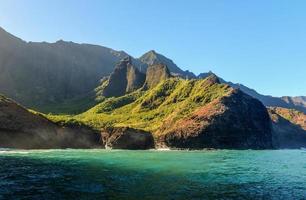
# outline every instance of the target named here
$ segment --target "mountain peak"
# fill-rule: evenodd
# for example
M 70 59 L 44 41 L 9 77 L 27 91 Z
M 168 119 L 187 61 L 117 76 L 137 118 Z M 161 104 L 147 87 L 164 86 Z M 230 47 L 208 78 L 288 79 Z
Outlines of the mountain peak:
M 17 37 L 11 34 L 1 27 L 0 28 L 0 35 L 1 43 L 4 44 L 11 44 L 24 43 L 24 41 Z
M 211 73 L 207 78 L 208 81 L 213 84 L 220 84 L 220 80 L 219 80 L 218 76 L 213 73 Z
M 150 65 L 147 70 L 146 77 L 145 86 L 146 90 L 148 88 L 152 88 L 159 84 L 162 81 L 171 77 L 170 71 L 169 70 L 166 65 L 162 64 L 156 64 L 154 65 Z
M 102 92 L 103 96 L 107 97 L 111 97 L 122 96 L 127 93 L 131 92 L 141 87 L 144 83 L 145 79 L 145 75 L 140 72 L 139 72 L 137 68 L 133 66 L 132 61 L 132 57 L 130 56 L 126 56 L 128 57 L 123 58 L 116 66 L 113 72 L 110 76 L 108 80 L 108 83 Z
M 183 77 L 194 78 L 195 76 L 194 74 L 188 71 L 184 71 L 181 69 L 170 59 L 161 54 L 158 53 L 154 50 L 150 50 L 140 57 L 139 60 L 149 66 L 152 65 L 157 65 L 159 64 L 166 65 L 169 70 L 173 75 Z

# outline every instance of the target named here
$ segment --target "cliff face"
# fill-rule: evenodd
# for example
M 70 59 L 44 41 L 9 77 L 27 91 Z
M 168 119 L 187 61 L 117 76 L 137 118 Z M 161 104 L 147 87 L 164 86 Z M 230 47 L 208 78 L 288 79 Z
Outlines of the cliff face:
M 273 143 L 276 148 L 297 148 L 306 147 L 306 115 L 303 113 L 295 110 L 283 108 L 275 107 L 271 107 L 268 109 L 273 123 Z
M 185 78 L 196 78 L 196 77 L 193 73 L 188 71 L 184 71 L 177 66 L 172 60 L 158 53 L 153 50 L 152 50 L 142 55 L 139 59 L 140 61 L 148 66 L 161 64 L 166 65 L 173 75 L 178 76 Z
M 145 79 L 145 75 L 138 71 L 138 69 L 133 66 L 132 62 L 130 57 L 127 57 L 117 64 L 115 68 L 113 73 L 110 76 L 107 84 L 102 93 L 103 96 L 108 97 L 116 97 L 125 95 L 125 94 L 133 91 L 140 88 L 144 83 Z
M 171 77 L 170 72 L 167 66 L 162 64 L 153 64 L 155 65 L 150 65 L 147 70 L 146 75 L 146 79 L 144 87 L 148 89 L 155 87 L 157 85 L 161 82 Z
M 7 98 L 0 96 L 0 147 L 32 149 L 49 148 L 90 148 L 99 147 L 99 141 L 100 135 L 90 129 L 81 126 L 72 128 L 58 126 L 40 115 L 34 114 Z
M 272 143 L 271 124 L 270 119 L 265 107 L 257 100 L 245 94 L 238 90 L 232 90 L 229 94 L 213 101 L 207 105 L 198 109 L 189 116 L 180 120 L 173 124 L 166 122 L 161 129 L 161 136 L 159 139 L 159 143 L 163 146 L 179 148 L 196 148 L 194 149 L 209 148 L 248 149 L 261 149 L 272 148 Z
M 120 128 L 109 128 L 103 129 L 101 133 L 102 139 L 102 141 L 106 148 L 119 149 L 151 149 L 155 147 L 154 143 L 154 139 L 151 133 L 144 131 L 126 127 L 122 127 Z

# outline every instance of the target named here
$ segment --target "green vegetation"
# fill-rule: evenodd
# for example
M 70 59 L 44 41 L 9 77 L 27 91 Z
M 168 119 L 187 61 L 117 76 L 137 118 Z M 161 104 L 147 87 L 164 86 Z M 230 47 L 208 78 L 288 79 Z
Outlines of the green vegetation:
M 157 131 L 165 121 L 169 121 L 174 122 L 180 119 L 187 117 L 198 108 L 210 102 L 227 94 L 231 89 L 228 85 L 212 82 L 209 78 L 202 80 L 186 80 L 178 78 L 171 78 L 162 82 L 152 89 L 145 91 L 141 89 L 121 97 L 104 99 L 102 102 L 82 114 L 71 116 L 73 115 L 47 115 L 48 118 L 58 123 L 64 124 L 79 123 L 83 123 L 96 129 L 109 126 L 125 126 L 153 132 Z

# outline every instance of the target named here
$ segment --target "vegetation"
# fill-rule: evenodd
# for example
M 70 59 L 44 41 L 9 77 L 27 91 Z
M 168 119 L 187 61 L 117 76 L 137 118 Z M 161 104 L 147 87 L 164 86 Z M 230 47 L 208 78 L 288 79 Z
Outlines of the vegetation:
M 214 100 L 227 94 L 231 89 L 228 85 L 215 83 L 210 80 L 210 76 L 206 79 L 202 80 L 186 80 L 178 78 L 171 78 L 163 81 L 155 87 L 146 91 L 140 89 L 134 92 L 121 97 L 104 99 L 102 102 L 85 112 L 78 115 L 46 115 L 51 120 L 62 124 L 69 123 L 83 123 L 96 129 L 109 126 L 120 127 L 124 126 L 154 132 L 163 124 L 163 122 L 170 119 L 174 122 L 180 119 L 187 117 L 198 108 Z

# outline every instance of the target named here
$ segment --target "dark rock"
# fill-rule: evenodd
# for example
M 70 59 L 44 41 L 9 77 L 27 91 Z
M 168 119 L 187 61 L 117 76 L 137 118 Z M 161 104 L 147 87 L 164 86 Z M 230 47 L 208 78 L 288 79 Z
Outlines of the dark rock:
M 0 147 L 11 148 L 34 149 L 61 148 L 87 148 L 102 147 L 99 143 L 100 135 L 96 132 L 86 127 L 78 126 L 80 127 L 64 127 L 56 125 L 41 115 L 34 114 L 12 101 L 2 96 L 0 98 Z
M 295 110 L 283 108 L 273 107 L 268 108 L 272 121 L 273 126 L 273 145 L 277 148 L 286 148 L 295 149 L 303 147 L 306 148 L 306 115 L 303 113 Z
M 272 148 L 271 122 L 267 111 L 261 102 L 249 96 L 238 90 L 232 90 L 229 95 L 223 97 L 215 100 L 207 105 L 194 112 L 191 116 L 178 121 L 174 124 L 164 124 L 164 135 L 158 138 L 158 142 L 162 146 L 177 148 L 181 148 L 200 149 L 204 148 L 235 149 L 261 149 Z
M 171 77 L 170 71 L 168 69 L 166 65 L 160 64 L 156 64 L 148 67 L 146 75 L 146 80 L 144 86 L 145 89 L 149 89 L 154 87 L 160 83 L 162 81 L 167 79 Z
M 102 139 L 102 141 L 106 148 L 119 149 L 149 149 L 154 148 L 154 140 L 152 134 L 144 131 L 126 127 L 122 127 L 118 128 L 107 128 L 101 131 Z
M 103 96 L 108 97 L 116 97 L 125 95 L 125 94 L 133 91 L 140 88 L 144 83 L 145 79 L 145 75 L 138 70 L 137 68 L 132 65 L 131 57 L 127 57 L 117 64 L 114 70 L 110 76 L 108 81 L 108 85 L 104 88 L 103 92 Z
M 140 61 L 148 66 L 155 65 L 159 64 L 166 65 L 171 72 L 174 76 L 178 76 L 184 78 L 190 79 L 191 78 L 196 78 L 196 76 L 191 72 L 187 70 L 188 71 L 184 71 L 177 66 L 172 60 L 160 54 L 153 50 L 150 50 L 139 58 Z
M 205 79 L 207 80 L 209 84 L 213 85 L 214 84 L 220 84 L 220 80 L 219 79 L 216 75 L 212 73 L 213 74 L 211 74 Z

